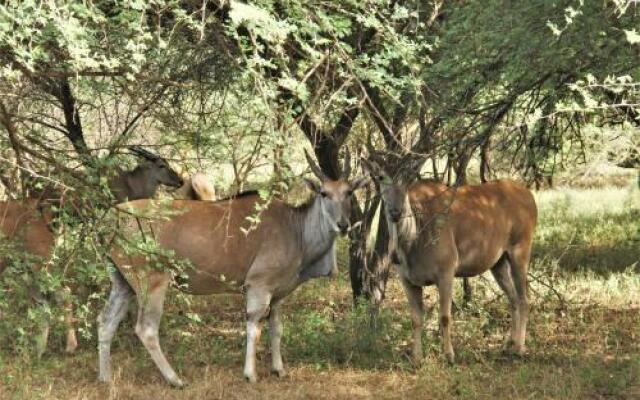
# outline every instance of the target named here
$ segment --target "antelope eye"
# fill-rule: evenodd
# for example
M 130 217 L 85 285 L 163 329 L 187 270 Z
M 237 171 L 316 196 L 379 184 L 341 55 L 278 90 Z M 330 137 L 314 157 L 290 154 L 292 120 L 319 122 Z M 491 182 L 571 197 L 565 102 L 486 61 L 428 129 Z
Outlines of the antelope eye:
M 353 192 L 353 190 L 349 190 L 346 192 L 347 196 L 352 196 Z
M 325 191 L 321 191 L 320 194 L 321 196 L 326 198 L 328 195 L 329 194 Z

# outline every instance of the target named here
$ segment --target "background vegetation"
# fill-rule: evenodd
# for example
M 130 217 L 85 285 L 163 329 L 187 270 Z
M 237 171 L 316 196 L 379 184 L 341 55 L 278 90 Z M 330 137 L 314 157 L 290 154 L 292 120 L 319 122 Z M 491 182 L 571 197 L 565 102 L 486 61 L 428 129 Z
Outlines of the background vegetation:
M 640 19 L 635 1 L 390 1 L 207 1 L 185 0 L 56 2 L 9 1 L 0 5 L 0 177 L 4 198 L 19 199 L 41 194 L 46 187 L 73 200 L 73 209 L 60 212 L 59 224 L 65 228 L 49 273 L 39 283 L 53 294 L 66 284 L 82 285 L 76 315 L 83 332 L 80 355 L 61 359 L 62 329 L 56 330 L 50 355 L 40 361 L 32 360 L 34 331 L 46 315 L 58 320 L 61 310 L 33 307 L 26 286 L 33 278 L 24 264 L 7 271 L 0 284 L 0 397 L 102 398 L 108 390 L 95 384 L 95 316 L 108 285 L 101 235 L 110 228 L 102 219 L 111 199 L 106 183 L 115 167 L 135 165 L 127 146 L 138 144 L 165 157 L 185 174 L 204 169 L 222 194 L 253 188 L 295 201 L 304 196 L 297 177 L 306 172 L 301 150 L 312 148 L 324 173 L 337 179 L 346 160 L 358 171 L 359 156 L 375 158 L 401 180 L 431 177 L 455 185 L 503 177 L 521 180 L 536 190 L 541 214 L 531 275 L 533 312 L 530 356 L 521 361 L 502 356 L 499 349 L 508 311 L 490 279 L 476 279 L 474 301 L 455 315 L 460 364 L 447 368 L 438 357 L 435 319 L 423 339 L 430 352 L 424 367 L 414 370 L 404 355 L 409 321 L 404 300 L 385 260 L 385 226 L 373 223 L 379 200 L 371 187 L 355 201 L 353 219 L 365 222 L 341 246 L 339 280 L 311 284 L 288 301 L 287 333 L 285 346 L 293 377 L 281 382 L 268 379 L 255 388 L 242 386 L 238 374 L 243 343 L 240 298 L 174 299 L 163 328 L 166 352 L 193 385 L 186 393 L 167 392 L 131 333 L 120 338 L 115 361 L 123 369 L 112 396 L 259 397 L 267 392 L 302 397 L 424 396 L 437 398 L 532 397 L 541 398 L 633 398 L 639 396 L 637 270 L 640 257 L 639 197 L 640 95 Z M 378 314 L 376 329 L 368 329 L 371 312 Z M 364 238 L 376 235 L 375 249 Z

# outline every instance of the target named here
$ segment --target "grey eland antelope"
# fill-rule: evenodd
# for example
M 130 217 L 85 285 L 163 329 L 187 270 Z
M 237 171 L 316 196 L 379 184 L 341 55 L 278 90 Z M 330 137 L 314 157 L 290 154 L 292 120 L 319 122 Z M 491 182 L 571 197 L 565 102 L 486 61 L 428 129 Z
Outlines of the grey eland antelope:
M 306 180 L 314 195 L 308 202 L 298 207 L 290 206 L 279 200 L 272 200 L 259 214 L 259 223 L 253 226 L 248 217 L 255 216 L 260 197 L 255 192 L 216 202 L 177 200 L 161 205 L 149 200 L 141 200 L 119 205 L 125 232 L 147 231 L 151 233 L 160 247 L 174 252 L 176 258 L 189 260 L 193 267 L 184 271 L 187 277 L 180 286 L 188 293 L 199 295 L 244 291 L 246 299 L 246 353 L 244 376 L 250 382 L 256 382 L 256 347 L 262 331 L 262 320 L 268 317 L 271 337 L 272 371 L 281 376 L 285 375 L 280 348 L 282 334 L 281 307 L 283 301 L 297 286 L 310 279 L 330 275 L 335 269 L 334 239 L 340 234 L 346 234 L 350 229 L 351 200 L 354 191 L 364 185 L 367 180 L 364 176 L 349 182 L 343 179 L 329 180 L 307 153 L 309 165 L 320 182 Z M 168 384 L 181 387 L 183 383 L 164 356 L 159 341 L 159 328 L 165 296 L 172 275 L 170 271 L 146 267 L 144 256 L 127 254 L 117 245 L 111 253 L 117 269 L 112 276 L 112 287 L 109 299 L 99 318 L 99 380 L 107 382 L 111 380 L 110 349 L 112 339 L 120 322 L 125 315 L 130 299 L 135 296 L 138 304 L 138 315 L 135 331 Z M 150 220 L 132 216 L 141 214 L 156 215 L 163 207 L 172 211 L 170 216 Z

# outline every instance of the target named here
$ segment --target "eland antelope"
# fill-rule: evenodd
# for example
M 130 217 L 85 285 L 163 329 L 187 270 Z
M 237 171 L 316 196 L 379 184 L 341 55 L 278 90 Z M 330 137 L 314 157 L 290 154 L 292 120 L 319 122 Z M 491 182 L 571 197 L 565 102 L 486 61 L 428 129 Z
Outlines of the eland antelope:
M 454 361 L 454 353 L 451 341 L 451 324 L 452 286 L 454 277 L 469 277 L 478 275 L 490 270 L 509 300 L 512 320 L 510 341 L 519 355 L 525 353 L 525 334 L 528 315 L 527 286 L 527 271 L 537 219 L 537 207 L 532 194 L 520 184 L 508 180 L 490 182 L 477 186 L 466 185 L 454 188 L 432 181 L 422 180 L 409 184 L 396 183 L 377 163 L 363 160 L 364 167 L 371 175 L 383 199 L 385 213 L 390 231 L 390 252 L 392 261 L 396 266 L 411 308 L 413 331 L 413 358 L 418 364 L 422 358 L 421 338 L 423 314 L 423 286 L 436 285 L 439 293 L 439 319 L 444 352 L 450 363 Z
M 34 272 L 41 270 L 50 260 L 55 240 L 50 224 L 53 218 L 49 202 L 64 202 L 64 197 L 51 187 L 46 187 L 38 193 L 32 193 L 40 198 L 18 200 L 0 201 L 0 231 L 3 240 L 24 252 L 25 259 L 36 257 L 32 267 Z M 161 184 L 173 187 L 180 187 L 183 182 L 179 175 L 171 168 L 165 160 L 158 156 L 138 148 L 131 148 L 136 153 L 148 160 L 130 171 L 119 171 L 116 177 L 109 182 L 111 190 L 117 200 L 149 198 L 153 197 Z M 65 293 L 65 323 L 67 327 L 65 352 L 72 353 L 78 347 L 73 320 L 73 311 L 71 301 L 67 293 Z M 39 358 L 46 350 L 49 326 L 46 322 L 38 336 L 36 353 Z M 31 289 L 32 296 L 40 303 L 47 303 L 46 297 L 35 285 Z M 5 255 L 0 254 L 0 275 L 10 261 Z M 65 292 L 69 292 L 69 288 L 63 288 Z
M 109 188 L 118 203 L 134 200 L 152 198 L 160 185 L 164 185 L 175 188 L 181 187 L 184 183 L 182 178 L 178 174 L 168 163 L 165 159 L 138 146 L 131 146 L 130 149 L 135 154 L 147 160 L 140 164 L 130 171 L 125 171 L 119 170 L 115 176 L 110 179 L 109 184 Z
M 256 382 L 256 347 L 262 331 L 262 320 L 268 317 L 271 337 L 272 371 L 281 376 L 285 374 L 279 345 L 282 335 L 281 308 L 283 300 L 298 286 L 309 279 L 331 275 L 335 270 L 335 256 L 334 243 L 337 235 L 347 233 L 351 227 L 349 222 L 353 192 L 365 184 L 367 179 L 363 177 L 351 181 L 328 179 L 307 153 L 307 158 L 312 170 L 321 182 L 306 180 L 314 195 L 308 202 L 298 207 L 291 206 L 274 199 L 258 213 L 259 223 L 253 225 L 250 218 L 255 217 L 262 200 L 255 192 L 216 202 L 176 200 L 162 206 L 155 202 L 146 200 L 136 201 L 119 205 L 125 232 L 147 231 L 162 249 L 173 251 L 177 258 L 189 260 L 193 267 L 184 271 L 187 276 L 180 286 L 188 293 L 200 295 L 243 291 L 246 296 L 246 356 L 243 375 L 250 382 Z M 167 382 L 178 387 L 183 386 L 183 382 L 174 371 L 161 350 L 158 333 L 165 295 L 172 278 L 170 268 L 164 270 L 147 267 L 144 256 L 127 254 L 120 245 L 114 248 L 111 255 L 117 267 L 112 277 L 112 287 L 109 299 L 99 318 L 99 380 L 111 381 L 110 345 L 119 323 L 125 315 L 131 297 L 135 295 L 138 305 L 138 315 L 135 332 Z M 170 209 L 172 215 L 161 218 L 149 219 L 133 216 L 143 214 L 157 216 L 162 207 Z

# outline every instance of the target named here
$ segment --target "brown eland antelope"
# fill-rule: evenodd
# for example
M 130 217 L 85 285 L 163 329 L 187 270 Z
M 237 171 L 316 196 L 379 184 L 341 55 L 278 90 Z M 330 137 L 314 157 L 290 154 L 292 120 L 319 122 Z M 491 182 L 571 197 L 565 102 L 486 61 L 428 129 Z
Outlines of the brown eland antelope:
M 129 232 L 142 230 L 152 233 L 160 247 L 175 252 L 176 257 L 189 260 L 194 268 L 183 271 L 189 276 L 181 287 L 188 293 L 200 295 L 243 291 L 246 295 L 247 337 L 244 375 L 249 382 L 256 382 L 256 346 L 261 334 L 263 319 L 269 317 L 272 359 L 272 371 L 281 376 L 285 374 L 279 345 L 282 336 L 281 305 L 286 296 L 302 283 L 310 279 L 330 275 L 335 269 L 334 243 L 337 235 L 349 232 L 352 194 L 368 180 L 363 177 L 351 181 L 328 179 L 307 154 L 307 158 L 312 170 L 322 183 L 306 180 L 314 195 L 305 205 L 294 207 L 273 199 L 259 214 L 260 222 L 252 227 L 249 217 L 255 216 L 260 197 L 254 193 L 214 202 L 177 200 L 163 206 L 175 211 L 172 216 L 143 223 L 134 214 L 159 215 L 154 201 L 136 201 L 118 205 Z M 158 332 L 166 290 L 171 280 L 171 272 L 146 267 L 144 257 L 127 255 L 120 246 L 112 251 L 112 257 L 118 269 L 112 276 L 112 290 L 108 301 L 99 318 L 99 380 L 107 382 L 111 380 L 110 345 L 116 329 L 126 312 L 131 295 L 135 294 L 138 304 L 138 315 L 135 331 L 167 382 L 179 387 L 184 385 L 166 359 L 160 347 Z
M 0 230 L 2 234 L 2 240 L 7 240 L 22 249 L 26 255 L 33 256 L 38 260 L 33 266 L 34 271 L 38 271 L 44 267 L 50 259 L 55 240 L 50 225 L 52 218 L 49 206 L 51 201 L 63 203 L 65 199 L 55 188 L 46 187 L 40 192 L 36 194 L 41 198 L 35 199 L 4 201 L 0 202 Z M 153 197 L 159 185 L 162 184 L 173 187 L 180 187 L 183 182 L 179 175 L 169 166 L 165 160 L 151 153 L 134 149 L 137 154 L 147 158 L 146 162 L 138 165 L 133 171 L 120 171 L 115 179 L 110 182 L 110 188 L 116 199 L 127 198 L 137 199 Z M 72 304 L 69 299 L 69 293 L 64 293 L 65 301 L 65 322 L 67 329 L 65 352 L 72 353 L 77 347 L 77 338 L 75 333 Z M 38 337 L 36 353 L 39 358 L 46 350 L 49 327 L 47 322 Z M 35 286 L 31 289 L 33 298 L 41 303 L 46 302 L 46 297 Z M 0 276 L 10 261 L 0 254 Z M 69 288 L 65 288 L 64 292 L 69 292 Z
M 433 181 L 421 180 L 408 185 L 396 182 L 376 163 L 363 160 L 364 167 L 372 176 L 384 202 L 385 213 L 390 229 L 390 250 L 408 299 L 411 310 L 413 327 L 413 359 L 419 363 L 422 358 L 421 336 L 423 315 L 422 287 L 434 284 L 438 287 L 440 308 L 440 324 L 444 352 L 450 363 L 455 359 L 451 339 L 451 324 L 452 286 L 454 277 L 469 277 L 479 275 L 490 269 L 498 284 L 506 294 L 510 303 L 512 322 L 510 341 L 519 355 L 525 353 L 525 334 L 528 315 L 527 288 L 527 271 L 537 219 L 537 208 L 532 194 L 520 184 L 506 180 L 490 182 L 478 186 L 464 185 L 454 189 Z
M 35 199 L 29 199 L 22 201 L 0 201 L 0 226 L 1 240 L 13 248 L 10 255 L 24 257 L 21 261 L 33 263 L 32 270 L 36 273 L 46 267 L 51 255 L 54 243 L 54 236 L 49 229 L 49 225 L 52 215 L 39 207 L 39 201 Z M 77 342 L 69 304 L 65 304 L 65 322 L 67 326 L 67 335 L 66 352 L 73 352 L 77 346 Z M 49 330 L 49 324 L 46 320 L 36 339 L 36 352 L 39 358 L 46 349 Z M 29 289 L 33 298 L 39 303 L 46 302 L 45 297 L 38 291 L 36 283 Z M 0 274 L 2 274 L 11 261 L 5 255 L 0 255 Z

